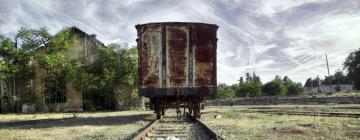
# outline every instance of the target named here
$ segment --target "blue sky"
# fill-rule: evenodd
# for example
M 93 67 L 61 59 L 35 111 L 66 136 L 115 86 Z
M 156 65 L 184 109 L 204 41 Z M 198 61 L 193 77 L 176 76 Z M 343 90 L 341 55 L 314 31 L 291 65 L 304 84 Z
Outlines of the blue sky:
M 325 54 L 328 54 L 331 72 L 342 68 L 342 64 L 349 52 L 360 47 L 360 0 L 354 0 L 223 0 L 120 0 L 23 0 L 0 0 L 0 32 L 9 36 L 13 35 L 21 27 L 33 28 L 48 27 L 50 32 L 54 33 L 66 26 L 77 26 L 86 32 L 97 34 L 97 38 L 105 43 L 117 42 L 123 44 L 135 45 L 136 34 L 135 25 L 151 22 L 176 21 L 206 22 L 219 25 L 218 36 L 218 68 L 218 82 L 233 84 L 246 72 L 255 72 L 261 76 L 263 82 L 271 80 L 275 75 L 288 76 L 295 81 L 304 82 L 308 77 L 323 76 L 327 74 L 325 58 Z

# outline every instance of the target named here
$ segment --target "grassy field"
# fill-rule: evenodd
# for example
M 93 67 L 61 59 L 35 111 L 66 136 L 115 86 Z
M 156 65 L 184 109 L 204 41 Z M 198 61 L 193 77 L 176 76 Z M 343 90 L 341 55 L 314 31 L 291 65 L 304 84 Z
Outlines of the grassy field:
M 339 92 L 334 92 L 336 93 L 328 94 L 324 93 L 320 93 L 313 95 L 307 95 L 312 97 L 314 96 L 317 97 L 337 97 L 352 96 L 360 96 L 360 92 L 353 92 L 349 93 Z
M 359 105 L 348 105 L 338 106 L 334 105 L 330 106 L 324 106 L 318 105 L 314 106 L 280 105 L 274 106 L 243 106 L 221 107 L 208 107 L 204 112 L 202 120 L 209 125 L 219 134 L 224 135 L 226 139 L 260 139 L 258 140 L 267 139 L 282 139 L 286 140 L 291 139 L 318 139 L 322 140 L 335 139 L 360 139 L 360 120 L 357 118 L 335 117 L 304 116 L 298 115 L 280 115 L 256 113 L 244 111 L 254 107 L 263 108 L 283 108 L 297 110 L 297 109 L 308 110 L 333 110 L 333 108 L 351 107 L 356 107 Z M 214 116 L 221 115 L 221 118 L 217 117 Z
M 46 113 L 30 115 L 10 114 L 0 115 L 1 123 L 11 122 L 19 120 L 28 120 L 41 119 L 56 118 L 60 120 L 45 123 L 3 128 L 0 127 L 0 140 L 11 140 L 55 140 L 59 139 L 64 140 L 87 140 L 110 139 L 129 139 L 140 129 L 144 127 L 151 122 L 154 117 L 152 111 L 125 111 L 121 112 L 109 112 L 87 113 L 78 113 L 75 115 L 71 113 Z M 72 118 L 61 120 L 61 118 Z
M 271 105 L 269 106 L 249 106 L 207 107 L 203 110 L 202 121 L 208 125 L 219 134 L 225 136 L 226 139 L 234 140 L 251 139 L 259 140 L 268 139 L 273 140 L 282 139 L 286 140 L 291 139 L 322 139 L 326 140 L 331 139 L 360 139 L 360 119 L 356 118 L 338 117 L 325 117 L 315 116 L 289 115 L 265 114 L 255 112 L 258 110 L 269 110 L 273 109 L 301 111 L 321 111 L 344 112 L 360 112 L 360 105 Z M 57 139 L 68 140 L 86 140 L 109 139 L 128 139 L 135 135 L 139 130 L 151 122 L 155 117 L 152 111 L 123 111 L 119 112 L 113 112 L 79 113 L 75 114 L 69 113 L 51 113 L 27 114 L 4 114 L 0 115 L 0 124 L 22 120 L 50 119 L 54 118 L 58 120 L 45 123 L 31 124 L 4 128 L 0 126 L 0 140 L 53 140 Z M 167 115 L 174 115 L 169 110 Z M 214 117 L 220 115 L 222 117 Z M 69 119 L 61 119 L 63 118 L 71 118 Z

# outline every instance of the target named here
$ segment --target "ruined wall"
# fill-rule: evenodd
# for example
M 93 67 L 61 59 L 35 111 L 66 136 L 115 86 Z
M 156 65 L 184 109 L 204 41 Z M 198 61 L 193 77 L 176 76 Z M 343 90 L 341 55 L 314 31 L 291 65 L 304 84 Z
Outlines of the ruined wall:
M 308 97 L 304 98 L 296 97 L 274 97 L 254 98 L 242 98 L 236 99 L 216 100 L 209 100 L 203 103 L 206 105 L 209 106 L 220 106 L 241 105 L 266 105 L 287 104 L 305 104 L 303 105 L 310 104 L 327 104 L 331 103 L 340 104 L 356 104 L 360 103 L 360 96 L 350 96 L 348 97 Z
M 87 60 L 91 63 L 95 61 L 96 60 L 99 53 L 98 54 L 98 49 L 102 47 L 103 44 L 102 44 L 97 41 L 96 40 L 95 36 L 92 36 L 84 34 L 77 34 L 79 41 L 74 45 L 63 51 L 64 55 L 65 54 L 71 59 L 85 58 Z
M 67 81 L 66 87 L 67 93 L 67 97 L 66 95 L 67 100 L 64 107 L 64 111 L 67 112 L 78 112 L 83 111 L 83 101 L 82 92 L 81 92 L 74 88 L 74 87 L 73 83 L 69 81 L 68 83 Z
M 44 70 L 40 68 L 35 60 L 32 65 L 35 67 L 35 77 L 30 82 L 36 95 L 40 99 L 36 102 L 38 111 L 55 111 L 76 112 L 83 111 L 83 99 L 82 92 L 76 89 L 71 81 L 67 81 L 66 86 L 66 103 L 54 103 L 46 104 L 45 99 L 43 93 L 45 89 L 44 86 L 44 81 L 43 81 L 46 76 L 46 74 Z M 79 40 L 76 45 L 71 46 L 67 49 L 62 52 L 66 55 L 71 59 L 84 58 L 90 62 L 94 62 L 97 58 L 99 53 L 98 54 L 98 49 L 104 45 L 95 39 L 95 36 L 91 36 L 78 31 L 74 32 L 78 36 Z
M 35 74 L 33 79 L 30 82 L 31 85 L 35 94 L 38 98 L 37 102 L 36 102 L 38 110 L 41 111 L 45 111 L 49 110 L 43 105 L 45 105 L 45 101 L 44 98 L 43 93 L 45 89 L 44 88 L 44 84 L 43 79 L 45 76 L 45 71 L 39 67 L 39 65 L 37 61 L 35 60 L 31 60 L 32 64 L 35 70 Z
M 318 87 L 306 87 L 306 91 L 311 94 L 315 94 L 320 92 L 321 93 L 330 93 L 330 91 L 332 92 L 336 92 L 337 90 L 335 89 L 339 86 L 340 88 L 340 92 L 353 92 L 354 90 L 354 85 L 350 84 L 344 84 L 342 85 L 331 85 L 331 91 L 330 89 L 330 85 L 321 85 Z
M 90 63 L 94 62 L 97 58 L 99 54 L 98 49 L 102 47 L 103 44 L 100 43 L 96 41 L 95 36 L 91 36 L 86 34 L 78 34 L 79 40 L 75 45 L 70 47 L 63 52 L 71 59 L 85 58 Z M 63 111 L 68 112 L 76 112 L 83 111 L 83 99 L 82 92 L 76 89 L 71 81 L 68 81 L 66 87 L 67 93 L 66 98 L 66 102 L 63 107 Z

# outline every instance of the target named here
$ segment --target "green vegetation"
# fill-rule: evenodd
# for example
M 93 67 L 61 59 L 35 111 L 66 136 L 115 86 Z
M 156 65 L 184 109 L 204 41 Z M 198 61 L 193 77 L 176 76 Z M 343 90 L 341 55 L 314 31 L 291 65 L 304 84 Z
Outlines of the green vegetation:
M 267 93 L 267 95 L 274 96 L 278 95 L 282 96 L 286 95 L 287 91 L 287 87 L 284 84 L 284 83 L 279 76 L 276 76 L 275 79 L 267 83 L 263 86 L 262 91 L 265 93 Z
M 29 85 L 26 93 L 20 93 L 10 89 L 14 88 L 16 89 L 14 81 L 22 81 L 29 82 L 34 76 L 34 71 L 40 68 L 44 73 L 45 89 L 43 93 L 47 102 L 51 102 L 55 100 L 52 96 L 55 94 L 64 94 L 66 91 L 66 81 L 70 81 L 78 90 L 83 92 L 86 98 L 103 98 L 107 101 L 117 99 L 125 105 L 132 105 L 137 104 L 139 99 L 136 95 L 137 63 L 137 49 L 134 47 L 129 48 L 121 46 L 117 44 L 111 44 L 102 48 L 98 48 L 98 53 L 95 61 L 90 61 L 82 56 L 78 57 L 70 56 L 65 51 L 77 45 L 80 41 L 78 36 L 72 32 L 71 28 L 65 28 L 54 35 L 51 35 L 46 28 L 32 29 L 21 28 L 18 32 L 16 38 L 13 40 L 0 34 L 0 80 L 1 94 L 11 98 L 11 106 L 18 109 L 20 108 L 19 103 L 37 103 L 38 100 L 31 86 Z M 86 100 L 84 106 L 91 110 L 100 109 L 96 101 Z M 4 89 L 9 89 L 8 91 L 4 91 Z
M 360 49 L 358 49 L 350 53 L 344 63 L 344 69 L 346 69 L 348 73 L 347 74 L 348 78 L 354 83 L 356 89 L 360 90 Z
M 87 140 L 110 139 L 129 139 L 142 128 L 149 124 L 154 117 L 153 112 L 149 111 L 120 111 L 116 112 L 88 112 L 72 114 L 74 113 L 48 113 L 26 114 L 4 114 L 0 115 L 0 124 L 13 121 L 24 120 L 54 119 L 63 119 L 65 120 L 61 120 L 31 125 L 12 126 L 12 127 L 1 128 L 0 133 L 1 139 L 12 140 L 24 139 L 29 140 L 54 140 L 58 139 L 67 140 Z
M 334 74 L 329 76 L 325 76 L 325 78 L 324 79 L 320 79 L 318 75 L 315 79 L 309 78 L 307 79 L 304 86 L 307 87 L 319 87 L 321 85 L 330 85 L 331 82 L 331 85 L 338 85 L 340 87 L 341 84 L 352 84 L 352 83 L 348 76 L 345 75 L 343 71 L 339 70 L 337 70 Z M 340 90 L 341 89 L 337 90 L 340 91 Z
M 360 90 L 360 48 L 350 53 L 349 55 L 344 63 L 344 68 L 347 73 L 345 73 L 341 70 L 337 70 L 333 75 L 327 76 L 322 79 L 318 76 L 314 78 L 308 78 L 305 83 L 303 88 L 301 82 L 294 82 L 285 75 L 282 80 L 280 76 L 277 76 L 272 80 L 264 84 L 261 83 L 260 77 L 255 74 L 245 73 L 245 81 L 243 77 L 240 77 L 239 84 L 235 84 L 229 86 L 225 84 L 220 84 L 217 89 L 217 94 L 216 98 L 219 99 L 231 98 L 240 97 L 249 97 L 272 96 L 295 96 L 302 95 L 302 96 L 306 94 L 304 86 L 305 87 L 318 87 L 321 85 L 329 85 L 330 83 L 335 86 L 335 92 L 341 92 L 341 88 L 340 85 L 345 84 L 355 84 L 354 88 Z M 343 94 L 335 94 L 339 95 L 343 96 Z
M 263 108 L 269 106 L 234 106 L 230 107 L 206 107 L 202 116 L 202 121 L 209 125 L 214 130 L 219 134 L 230 140 L 241 140 L 246 139 L 257 140 L 268 139 L 272 140 L 285 139 L 283 140 L 292 139 L 358 139 L 360 135 L 360 122 L 357 118 L 335 117 L 330 117 L 291 115 L 282 115 L 268 114 L 249 112 L 247 110 L 254 107 Z M 339 111 L 345 108 L 350 108 L 353 106 L 338 106 L 334 105 L 329 107 L 323 105 L 307 106 L 288 105 L 286 106 L 270 106 L 279 109 L 283 108 L 290 110 L 306 109 L 315 110 L 325 109 L 334 110 L 330 108 L 339 108 Z M 221 115 L 221 118 L 214 116 Z M 358 109 L 358 104 L 354 110 Z
M 236 96 L 235 95 L 236 93 L 234 92 L 238 90 L 235 88 L 239 87 L 237 85 L 227 86 L 228 85 L 221 83 L 223 84 L 219 84 L 217 87 L 217 93 L 215 98 L 218 99 L 232 98 Z
M 289 78 L 286 75 L 282 80 L 280 76 L 275 76 L 275 78 L 267 83 L 263 84 L 262 83 L 259 76 L 258 76 L 254 73 L 251 75 L 250 73 L 246 73 L 245 81 L 244 82 L 243 77 L 240 77 L 239 84 L 235 84 L 230 86 L 228 86 L 225 84 L 220 84 L 217 88 L 217 94 L 216 98 L 219 99 L 231 98 L 238 97 L 250 97 L 273 96 L 292 96 L 303 95 L 305 94 L 305 90 L 301 83 L 299 82 L 294 82 Z
M 250 73 L 246 73 L 246 79 L 244 82 L 242 77 L 240 77 L 239 83 L 239 87 L 236 95 L 239 97 L 253 97 L 260 96 L 262 95 L 261 88 L 262 84 L 259 76 L 257 76 L 254 72 L 252 76 L 251 77 Z

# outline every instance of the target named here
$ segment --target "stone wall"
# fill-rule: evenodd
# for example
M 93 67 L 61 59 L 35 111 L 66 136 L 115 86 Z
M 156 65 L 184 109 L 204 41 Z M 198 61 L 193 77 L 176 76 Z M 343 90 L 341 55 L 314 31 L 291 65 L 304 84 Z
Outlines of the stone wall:
M 254 98 L 240 98 L 236 99 L 216 100 L 208 100 L 203 103 L 207 106 L 222 106 L 241 105 L 267 105 L 288 104 L 305 104 L 303 105 L 310 104 L 327 104 L 331 103 L 338 104 L 359 104 L 360 102 L 360 96 L 349 96 L 347 97 L 302 97 L 304 98 L 298 97 L 274 97 Z
M 332 92 L 336 92 L 337 90 L 335 89 L 339 86 L 340 90 L 340 92 L 347 92 L 345 93 L 353 92 L 354 90 L 354 85 L 352 84 L 344 84 L 342 85 L 331 85 L 331 91 L 330 89 L 330 85 L 321 85 L 318 87 L 306 87 L 306 91 L 310 94 L 315 94 L 320 92 L 321 93 L 330 93 L 330 91 Z
M 83 102 L 82 93 L 74 88 L 72 82 L 67 82 L 66 89 L 67 87 L 67 93 L 66 100 L 67 100 L 65 104 L 64 111 L 67 112 L 79 112 L 83 111 Z

